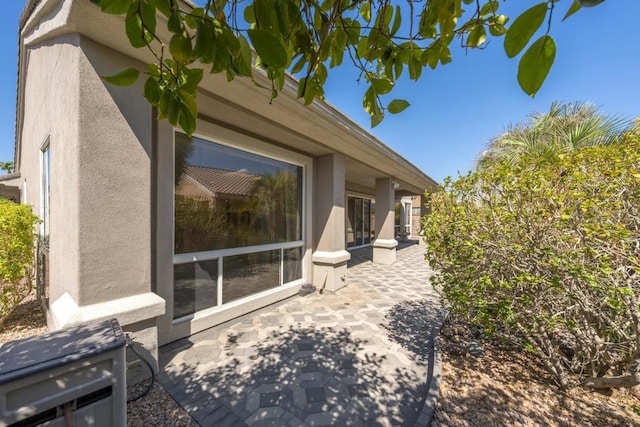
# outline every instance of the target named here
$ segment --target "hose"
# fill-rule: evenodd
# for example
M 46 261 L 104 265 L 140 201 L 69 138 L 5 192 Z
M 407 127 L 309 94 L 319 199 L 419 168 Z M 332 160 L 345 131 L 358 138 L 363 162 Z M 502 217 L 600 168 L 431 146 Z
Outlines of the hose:
M 132 339 L 131 339 L 127 333 L 126 338 L 126 345 L 148 368 L 150 372 L 151 376 L 148 387 L 141 393 L 137 396 L 132 397 L 127 399 L 127 403 L 135 402 L 148 394 L 151 390 L 155 382 L 155 373 L 152 364 L 144 357 L 140 353 L 136 348 Z

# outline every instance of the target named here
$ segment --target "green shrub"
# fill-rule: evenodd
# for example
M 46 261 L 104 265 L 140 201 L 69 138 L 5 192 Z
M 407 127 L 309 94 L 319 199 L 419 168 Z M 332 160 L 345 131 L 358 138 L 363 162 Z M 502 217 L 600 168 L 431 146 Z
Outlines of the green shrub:
M 32 212 L 29 206 L 17 204 L 5 199 L 0 199 L 0 321 L 14 309 L 31 291 L 33 285 L 35 248 L 36 237 L 34 226 L 40 222 L 38 218 Z
M 640 383 L 640 197 L 640 133 L 636 132 L 617 144 L 587 148 L 545 159 L 526 157 L 514 165 L 501 160 L 480 171 L 444 183 L 444 190 L 430 197 L 431 214 L 423 219 L 428 259 L 435 271 L 434 286 L 442 294 L 452 310 L 472 322 L 483 325 L 488 332 L 506 335 L 520 342 L 538 356 L 562 387 L 573 386 L 578 378 L 590 386 L 604 388 L 634 385 Z

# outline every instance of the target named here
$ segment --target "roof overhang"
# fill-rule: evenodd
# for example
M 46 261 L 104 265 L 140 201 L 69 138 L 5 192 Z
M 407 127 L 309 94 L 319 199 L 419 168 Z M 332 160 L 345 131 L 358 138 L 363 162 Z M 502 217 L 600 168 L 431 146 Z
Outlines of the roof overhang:
M 335 153 L 345 155 L 347 167 L 347 181 L 363 187 L 370 188 L 375 185 L 375 177 L 392 177 L 399 185 L 398 194 L 421 194 L 426 190 L 436 189 L 437 183 L 411 163 L 358 125 L 327 102 L 316 100 L 305 108 L 297 97 L 297 80 L 287 75 L 284 89 L 274 101 L 270 99 L 271 92 L 260 88 L 248 78 L 237 78 L 229 84 L 223 74 L 214 75 L 206 73 L 200 85 L 198 101 L 202 119 L 245 132 L 249 132 L 265 140 L 314 156 Z M 19 52 L 18 101 L 16 131 L 16 167 L 19 167 L 20 130 L 23 112 L 21 107 L 23 92 L 25 46 L 37 45 L 64 34 L 77 33 L 94 41 L 145 63 L 154 60 L 146 49 L 136 49 L 131 46 L 125 34 L 123 17 L 106 14 L 88 0 L 29 0 L 20 21 Z M 255 70 L 254 75 L 256 82 L 266 87 L 271 87 L 266 74 L 260 70 Z M 163 34 L 166 28 L 164 16 L 159 16 L 158 30 L 161 37 L 168 39 L 169 34 Z M 257 123 L 247 130 L 247 117 Z M 193 3 L 183 1 L 184 7 L 194 7 Z

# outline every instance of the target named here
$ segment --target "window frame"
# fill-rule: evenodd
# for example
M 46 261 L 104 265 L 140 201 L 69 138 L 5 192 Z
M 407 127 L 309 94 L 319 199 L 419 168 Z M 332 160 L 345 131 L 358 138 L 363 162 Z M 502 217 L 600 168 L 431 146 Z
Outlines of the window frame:
M 345 220 L 345 246 L 347 250 L 356 249 L 371 246 L 375 239 L 375 225 L 371 218 L 375 218 L 374 212 L 375 206 L 375 199 L 374 197 L 361 194 L 351 193 L 347 193 L 346 197 Z M 365 200 L 369 200 L 369 224 L 368 237 L 362 236 L 362 241 L 366 242 L 368 239 L 368 243 L 358 244 L 356 231 L 352 224 L 354 242 L 353 246 L 349 246 L 347 225 L 349 222 L 349 199 L 354 199 L 354 219 L 355 217 L 355 209 L 357 205 L 355 200 L 359 199 L 363 201 L 360 205 L 361 209 L 361 214 L 363 218 L 363 229 L 365 223 L 364 219 L 365 205 Z M 360 231 L 364 233 L 364 229 Z
M 51 150 L 50 137 L 48 136 L 41 145 L 39 150 L 40 156 L 40 216 L 42 220 L 40 228 L 40 236 L 48 238 L 50 229 L 50 187 L 51 165 Z
M 174 184 L 172 186 L 172 221 L 171 238 L 172 270 L 174 265 L 216 260 L 218 264 L 218 276 L 216 284 L 217 304 L 212 306 L 181 317 L 175 318 L 171 315 L 174 325 L 206 317 L 225 309 L 234 307 L 284 288 L 291 287 L 304 283 L 309 273 L 306 267 L 306 253 L 309 246 L 308 225 L 309 218 L 308 201 L 311 197 L 308 187 L 308 175 L 312 162 L 310 158 L 294 152 L 276 153 L 278 148 L 269 150 L 269 146 L 257 148 L 249 144 L 235 141 L 229 142 L 222 139 L 199 133 L 194 133 L 191 137 L 215 144 L 285 163 L 302 168 L 302 181 L 300 185 L 300 201 L 301 239 L 293 241 L 193 252 L 175 254 L 175 163 L 176 135 L 182 133 L 178 129 L 174 129 L 172 140 L 172 175 Z M 255 293 L 227 303 L 223 302 L 224 257 L 260 252 L 280 249 L 280 281 L 279 286 Z M 301 260 L 302 277 L 291 282 L 283 283 L 284 251 L 292 248 L 301 248 L 303 256 Z M 172 290 L 175 285 L 172 278 Z M 171 306 L 171 313 L 175 307 Z

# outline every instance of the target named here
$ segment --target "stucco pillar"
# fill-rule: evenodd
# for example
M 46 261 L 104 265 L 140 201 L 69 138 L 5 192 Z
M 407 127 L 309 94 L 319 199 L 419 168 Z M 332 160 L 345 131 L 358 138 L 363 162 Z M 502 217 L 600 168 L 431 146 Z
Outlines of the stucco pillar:
M 130 59 L 88 39 L 80 38 L 74 73 L 77 79 L 74 103 L 77 116 L 68 119 L 78 121 L 75 135 L 64 139 L 57 136 L 57 128 L 66 126 L 64 118 L 52 124 L 50 139 L 53 160 L 51 176 L 59 181 L 52 189 L 51 198 L 57 204 L 51 206 L 50 287 L 49 328 L 56 329 L 83 323 L 116 318 L 125 331 L 157 361 L 158 334 L 156 320 L 165 312 L 165 301 L 154 292 L 152 269 L 152 191 L 153 117 L 151 108 L 142 96 L 142 82 L 130 87 L 119 87 L 107 84 L 99 77 L 131 65 Z M 47 107 L 54 111 L 60 106 L 52 104 Z M 73 168 L 67 166 L 67 158 L 72 159 Z
M 314 192 L 315 198 L 314 221 L 314 233 L 315 237 L 313 259 L 313 283 L 319 289 L 335 291 L 346 285 L 347 262 L 351 256 L 345 249 L 345 160 L 341 155 L 331 154 L 316 159 L 315 172 L 315 184 Z
M 373 243 L 373 262 L 381 264 L 393 264 L 396 260 L 396 248 L 398 243 L 394 238 L 394 215 L 395 193 L 393 186 L 393 182 L 391 178 L 376 178 L 376 211 L 375 220 L 376 238 Z

